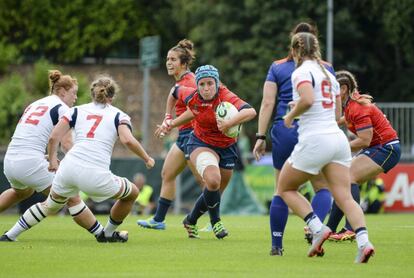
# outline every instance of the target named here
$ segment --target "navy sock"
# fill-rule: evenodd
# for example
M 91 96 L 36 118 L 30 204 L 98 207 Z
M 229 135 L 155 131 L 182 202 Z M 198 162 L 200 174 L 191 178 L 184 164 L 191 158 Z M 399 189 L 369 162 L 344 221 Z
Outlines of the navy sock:
M 339 208 L 336 203 L 337 202 L 333 202 L 330 215 L 328 221 L 327 226 L 334 232 L 336 232 L 338 226 L 344 214 L 343 213 Z
M 201 194 L 196 201 L 192 210 L 188 216 L 187 215 L 187 219 L 190 223 L 190 224 L 194 225 L 198 222 L 197 221 L 208 209 L 204 199 L 204 195 L 202 194 Z
M 172 200 L 170 200 L 160 197 L 158 201 L 158 207 L 157 207 L 155 215 L 153 219 L 158 222 L 163 222 L 170 206 L 172 204 Z
M 212 226 L 218 222 L 220 221 L 220 198 L 221 198 L 219 190 L 213 191 L 209 191 L 206 187 L 203 192 L 205 202 L 207 206 L 209 213 Z
M 272 247 L 276 247 L 283 248 L 283 236 L 287 221 L 288 217 L 288 207 L 284 201 L 280 196 L 274 196 L 270 208 L 270 223 L 272 243 Z
M 353 184 L 355 183 L 351 184 L 351 193 L 354 200 L 359 204 L 360 204 L 360 189 L 358 184 Z M 345 228 L 352 231 L 353 230 L 352 227 L 349 222 L 347 218 L 346 221 Z
M 318 191 L 317 191 L 315 195 L 312 200 L 312 203 L 311 203 L 314 213 L 318 216 L 322 223 L 324 221 L 331 208 L 332 204 L 332 197 L 330 191 L 327 189 L 322 189 Z

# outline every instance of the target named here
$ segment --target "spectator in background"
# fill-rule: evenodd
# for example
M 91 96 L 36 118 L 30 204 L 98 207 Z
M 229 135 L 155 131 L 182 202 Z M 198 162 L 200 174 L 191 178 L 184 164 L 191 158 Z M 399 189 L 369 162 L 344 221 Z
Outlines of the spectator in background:
M 146 178 L 144 174 L 140 173 L 136 173 L 133 178 L 133 182 L 137 187 L 139 191 L 139 195 L 137 199 L 136 200 L 137 206 L 138 204 L 137 212 L 138 214 L 142 214 L 146 215 L 151 214 L 156 206 L 154 200 L 153 192 L 153 188 L 150 185 L 146 184 Z
M 399 162 L 401 154 L 399 138 L 396 132 L 381 110 L 372 102 L 372 96 L 359 93 L 357 81 L 353 74 L 348 71 L 338 71 L 336 77 L 340 85 L 341 99 L 343 104 L 344 114 L 339 123 L 346 124 L 348 129 L 356 136 L 349 142 L 352 152 L 357 152 L 352 161 L 350 170 L 351 178 L 351 192 L 354 199 L 357 203 L 360 203 L 360 185 L 365 182 L 376 177 L 379 173 L 386 173 L 394 167 Z M 336 229 L 343 216 L 343 212 L 339 208 L 336 203 L 333 203 L 331 213 L 327 225 L 332 231 L 336 231 Z M 330 240 L 338 240 L 355 239 L 355 234 L 348 221 L 344 228 L 339 232 L 330 236 Z
M 377 177 L 366 182 L 361 185 L 361 206 L 365 213 L 370 213 L 374 214 L 383 212 L 383 208 L 385 197 L 385 191 L 384 182 L 381 178 Z

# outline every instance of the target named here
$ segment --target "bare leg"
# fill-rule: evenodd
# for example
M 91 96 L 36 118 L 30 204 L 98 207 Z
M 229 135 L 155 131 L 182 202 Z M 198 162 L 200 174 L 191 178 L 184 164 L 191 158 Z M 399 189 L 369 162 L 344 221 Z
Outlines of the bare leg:
M 25 189 L 21 190 L 20 189 L 10 188 L 1 193 L 0 198 L 0 213 L 11 207 L 15 205 L 21 201 L 26 199 L 30 197 L 34 192 L 34 190 L 30 188 Z
M 313 176 L 309 174 L 295 169 L 288 163 L 285 163 L 280 173 L 279 178 L 278 190 L 281 196 L 286 203 L 293 211 L 296 214 L 303 219 L 310 213 L 312 212 L 312 208 L 310 204 L 301 194 L 297 192 L 298 187 Z
M 324 167 L 323 171 L 327 179 L 332 193 L 336 203 L 339 207 L 345 214 L 349 220 L 351 225 L 354 230 L 360 227 L 365 227 L 365 221 L 362 209 L 354 200 L 352 197 L 350 187 L 350 181 L 349 168 L 339 164 L 335 163 L 330 163 Z

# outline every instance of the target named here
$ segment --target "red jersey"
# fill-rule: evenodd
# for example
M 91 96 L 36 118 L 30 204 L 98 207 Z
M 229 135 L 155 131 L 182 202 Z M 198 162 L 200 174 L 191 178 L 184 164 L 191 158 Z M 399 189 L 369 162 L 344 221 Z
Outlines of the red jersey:
M 186 72 L 181 78 L 181 79 L 176 82 L 176 86 L 183 86 L 191 88 L 197 88 L 194 73 L 190 72 Z M 175 112 L 177 117 L 186 111 L 187 109 L 186 105 L 182 100 L 178 99 L 175 106 Z M 183 125 L 179 127 L 179 130 L 187 129 L 189 128 L 193 128 L 193 122 L 189 122 L 189 123 Z
M 392 127 L 390 123 L 386 117 L 380 109 L 374 104 L 363 105 L 351 99 L 347 102 L 344 113 L 347 124 L 348 129 L 355 134 L 358 131 L 369 128 L 373 128 L 373 136 L 369 147 L 380 144 L 384 144 L 393 140 L 398 139 L 397 133 Z
M 217 127 L 216 116 L 215 111 L 220 102 L 226 101 L 232 103 L 239 111 L 242 107 L 251 106 L 241 99 L 235 94 L 233 93 L 224 86 L 220 86 L 217 94 L 213 100 L 207 101 L 203 100 L 197 92 L 197 89 L 184 87 L 177 87 L 177 98 L 185 102 L 195 116 L 194 123 L 194 133 L 196 137 L 205 143 L 220 148 L 225 148 L 235 143 L 238 139 L 225 136 Z

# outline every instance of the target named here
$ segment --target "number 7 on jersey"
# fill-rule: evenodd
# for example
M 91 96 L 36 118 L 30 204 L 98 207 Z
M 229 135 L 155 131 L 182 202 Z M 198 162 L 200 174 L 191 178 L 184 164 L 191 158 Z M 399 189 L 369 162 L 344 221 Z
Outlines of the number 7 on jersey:
M 99 115 L 88 115 L 87 118 L 87 120 L 94 120 L 94 122 L 91 128 L 87 134 L 87 138 L 94 138 L 95 134 L 96 133 L 94 133 L 96 129 L 100 123 L 102 119 L 103 116 Z

